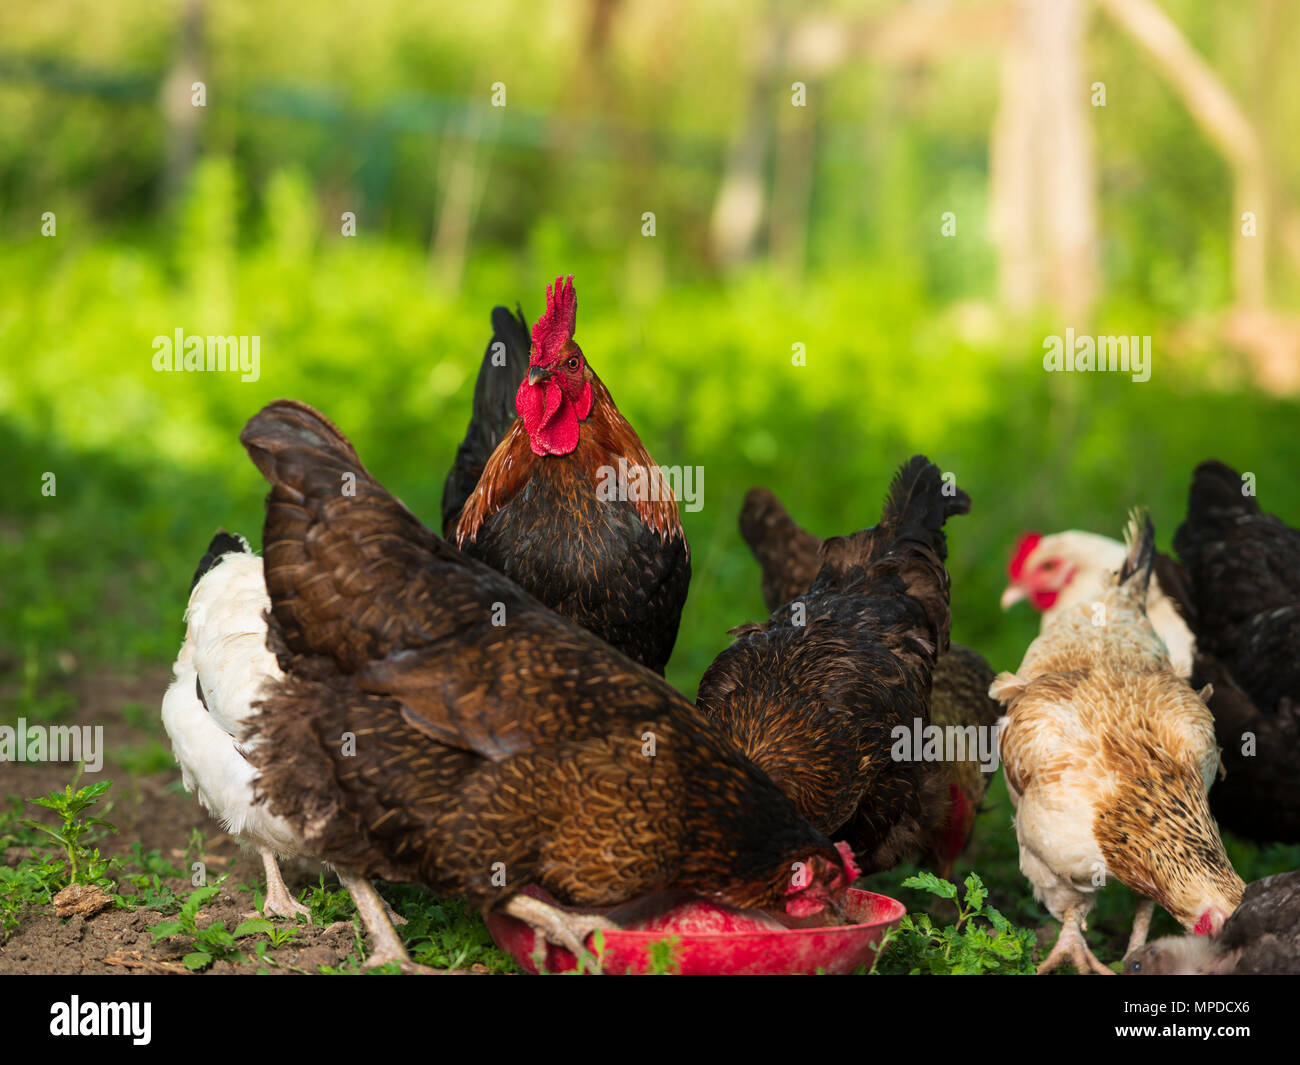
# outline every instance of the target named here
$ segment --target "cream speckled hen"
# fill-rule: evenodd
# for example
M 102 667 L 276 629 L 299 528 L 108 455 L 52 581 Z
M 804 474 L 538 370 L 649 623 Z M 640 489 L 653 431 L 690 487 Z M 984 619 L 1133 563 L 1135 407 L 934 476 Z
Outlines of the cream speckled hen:
M 1144 943 L 1154 903 L 1162 905 L 1191 932 L 1215 935 L 1239 903 L 1245 886 L 1230 864 L 1208 805 L 1207 791 L 1220 768 L 1212 718 L 1203 701 L 1173 670 L 1165 646 L 1146 616 L 1145 605 L 1154 552 L 1150 519 L 1136 513 L 1127 530 L 1128 552 L 1121 571 L 1095 603 L 1082 604 L 1059 614 L 1030 646 L 1017 673 L 1001 673 L 989 691 L 1007 707 L 999 747 L 1014 807 L 1021 869 L 1033 885 L 1036 896 L 1063 925 L 1058 942 L 1038 971 L 1045 972 L 1070 959 L 1077 971 L 1111 972 L 1089 950 L 1081 933 L 1098 889 L 1114 878 L 1143 895 L 1128 950 Z

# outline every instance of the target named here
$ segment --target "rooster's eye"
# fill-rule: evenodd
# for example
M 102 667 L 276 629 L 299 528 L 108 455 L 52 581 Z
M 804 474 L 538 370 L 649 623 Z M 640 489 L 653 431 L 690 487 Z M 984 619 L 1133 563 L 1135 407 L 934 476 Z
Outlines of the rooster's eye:
M 576 371 L 579 366 L 579 359 L 575 354 L 574 356 L 570 356 L 566 363 L 567 368 L 571 371 Z

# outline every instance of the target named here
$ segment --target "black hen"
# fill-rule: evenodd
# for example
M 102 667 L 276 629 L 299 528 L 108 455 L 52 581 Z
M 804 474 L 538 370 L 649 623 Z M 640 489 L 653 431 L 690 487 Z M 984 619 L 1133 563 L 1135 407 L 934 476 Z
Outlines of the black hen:
M 1197 620 L 1196 634 L 1199 647 L 1222 662 L 1243 689 L 1262 707 L 1276 707 L 1282 699 L 1300 697 L 1300 533 L 1272 515 L 1263 514 L 1254 496 L 1245 494 L 1242 476 L 1221 462 L 1207 461 L 1196 468 L 1189 496 L 1188 515 L 1175 534 L 1174 545 L 1186 571 Z
M 1300 972 L 1300 871 L 1274 875 L 1248 885 L 1241 902 L 1216 937 L 1196 936 L 1166 938 L 1150 943 L 1126 957 L 1123 970 L 1126 975 L 1294 974 Z
M 948 815 L 949 804 L 943 763 L 893 758 L 894 728 L 929 724 L 932 674 L 938 654 L 948 646 L 950 622 L 944 522 L 949 516 L 968 512 L 971 500 L 963 491 L 947 495 L 939 469 L 922 456 L 915 456 L 896 474 L 878 526 L 823 543 L 821 569 L 807 594 L 776 610 L 767 623 L 739 627 L 736 642 L 718 657 L 702 679 L 697 702 L 701 711 L 724 727 L 747 755 L 787 791 L 805 817 L 827 834 L 843 834 L 865 872 L 888 868 L 921 852 Z
M 1221 462 L 1207 461 L 1196 468 L 1189 496 L 1188 515 L 1173 539 L 1182 564 L 1159 556 L 1156 563 L 1158 579 L 1197 638 L 1191 681 L 1195 687 L 1213 686 L 1209 700 L 1226 775 L 1210 792 L 1211 807 L 1219 822 L 1240 836 L 1260 841 L 1300 841 L 1300 790 L 1295 779 L 1300 739 L 1300 533 L 1261 511 L 1254 497 L 1243 494 L 1243 479 Z

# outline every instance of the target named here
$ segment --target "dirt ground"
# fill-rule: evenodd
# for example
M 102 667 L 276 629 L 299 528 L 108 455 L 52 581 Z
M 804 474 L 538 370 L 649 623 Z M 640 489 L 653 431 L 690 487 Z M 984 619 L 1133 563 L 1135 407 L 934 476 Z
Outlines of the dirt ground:
M 220 892 L 198 913 L 198 926 L 222 919 L 229 930 L 254 913 L 252 891 L 237 890 L 240 885 L 260 886 L 262 869 L 257 855 L 244 852 L 194 798 L 179 789 L 180 769 L 148 773 L 127 771 L 119 760 L 155 740 L 169 748 L 157 711 L 171 674 L 161 669 L 130 679 L 99 677 L 74 681 L 75 708 L 57 723 L 103 725 L 105 758 L 101 772 L 83 775 L 81 785 L 111 779 L 114 787 L 92 812 L 116 825 L 119 831 L 97 843 L 104 855 L 125 855 L 136 840 L 183 870 L 196 857 L 185 850 L 195 828 L 203 834 L 203 860 L 211 883 L 224 873 L 229 875 Z M 142 908 L 106 910 L 91 917 L 58 918 L 52 911 L 25 914 L 17 930 L 0 947 L 0 974 L 188 973 L 179 959 L 192 948 L 188 939 L 179 936 L 155 945 L 147 927 L 173 918 L 175 914 Z M 327 929 L 303 925 L 291 942 L 265 953 L 275 964 L 269 966 L 250 957 L 240 964 L 217 961 L 204 974 L 317 972 L 320 965 L 343 967 L 356 949 L 355 930 L 346 923 Z M 0 797 L 34 798 L 72 782 L 76 767 L 68 764 L 0 762 Z M 291 890 L 317 881 L 318 870 L 285 865 L 284 872 Z M 164 881 L 180 895 L 188 895 L 193 886 L 187 877 Z M 0 860 L 14 866 L 26 853 L 26 848 L 13 847 Z M 40 808 L 27 806 L 25 816 L 42 815 Z M 123 884 L 120 894 L 132 894 L 134 886 Z

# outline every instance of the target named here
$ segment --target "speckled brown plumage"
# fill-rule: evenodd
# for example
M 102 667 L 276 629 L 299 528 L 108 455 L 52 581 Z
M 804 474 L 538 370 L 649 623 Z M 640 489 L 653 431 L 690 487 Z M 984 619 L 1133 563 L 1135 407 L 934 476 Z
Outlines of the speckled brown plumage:
M 746 493 L 739 520 L 741 534 L 760 567 L 763 598 L 768 610 L 772 611 L 806 592 L 811 586 L 821 567 L 821 538 L 807 531 L 795 522 L 780 500 L 769 488 L 757 487 Z
M 753 488 L 747 493 L 740 516 L 740 530 L 761 569 L 763 597 L 770 611 L 808 591 L 822 565 L 822 540 L 797 524 L 776 495 L 767 488 Z M 1001 714 L 1001 706 L 987 694 L 995 673 L 979 653 L 960 645 L 953 644 L 937 658 L 932 680 L 931 723 L 940 727 L 993 726 Z M 991 777 L 974 759 L 944 763 L 948 778 L 949 814 L 931 831 L 927 849 L 940 875 L 949 876 L 954 862 L 968 841 Z
M 270 641 L 288 677 L 267 695 L 253 726 L 261 799 L 301 828 L 307 847 L 327 861 L 368 876 L 419 883 L 491 905 L 526 883 L 538 883 L 566 904 L 602 905 L 669 888 L 685 888 L 735 905 L 779 907 L 789 890 L 793 862 L 810 861 L 815 882 L 827 887 L 848 872 L 827 838 L 801 819 L 790 800 L 665 682 L 545 607 L 504 577 L 438 538 L 370 477 L 346 439 L 324 417 L 302 404 L 279 400 L 251 419 L 240 439 L 271 484 L 264 535 L 265 574 L 271 599 Z M 355 495 L 339 491 L 348 474 L 355 476 Z
M 747 754 L 793 797 L 801 812 L 827 834 L 840 834 L 851 844 L 864 871 L 882 870 L 916 854 L 947 813 L 946 774 L 941 763 L 893 759 L 894 729 L 928 725 L 931 676 L 938 650 L 947 646 L 950 619 L 943 524 L 948 516 L 969 510 L 966 494 L 946 495 L 939 469 L 918 455 L 898 471 L 878 526 L 823 544 L 820 570 L 807 594 L 775 611 L 767 623 L 739 627 L 736 643 L 721 654 L 702 679 L 696 705 L 725 728 Z
M 572 619 L 655 672 L 663 673 L 674 645 L 690 581 L 689 549 L 671 487 L 662 480 L 655 498 L 602 499 L 596 494 L 604 469 L 619 470 L 621 458 L 629 469 L 657 470 L 653 459 L 598 377 L 584 361 L 583 378 L 591 384 L 593 405 L 580 427 L 577 449 L 568 454 L 535 454 L 524 426 L 499 394 L 505 378 L 481 372 L 475 398 L 475 414 L 444 493 L 444 534 L 466 553 L 508 576 L 552 609 Z M 521 319 L 494 314 L 495 341 L 506 344 L 508 367 L 528 369 L 527 336 Z M 460 506 L 469 475 L 480 466 L 483 474 Z M 518 387 L 522 370 L 510 387 Z M 484 454 L 488 441 L 496 448 Z
M 1300 669 L 1300 534 L 1270 515 L 1262 514 L 1255 498 L 1242 495 L 1241 476 L 1221 462 L 1207 462 L 1196 468 L 1190 493 L 1188 513 L 1174 540 L 1183 563 L 1161 556 L 1155 567 L 1161 584 L 1196 637 L 1192 686 L 1213 688 L 1210 703 L 1226 776 L 1211 792 L 1211 807 L 1220 822 L 1238 835 L 1258 841 L 1300 842 Z

